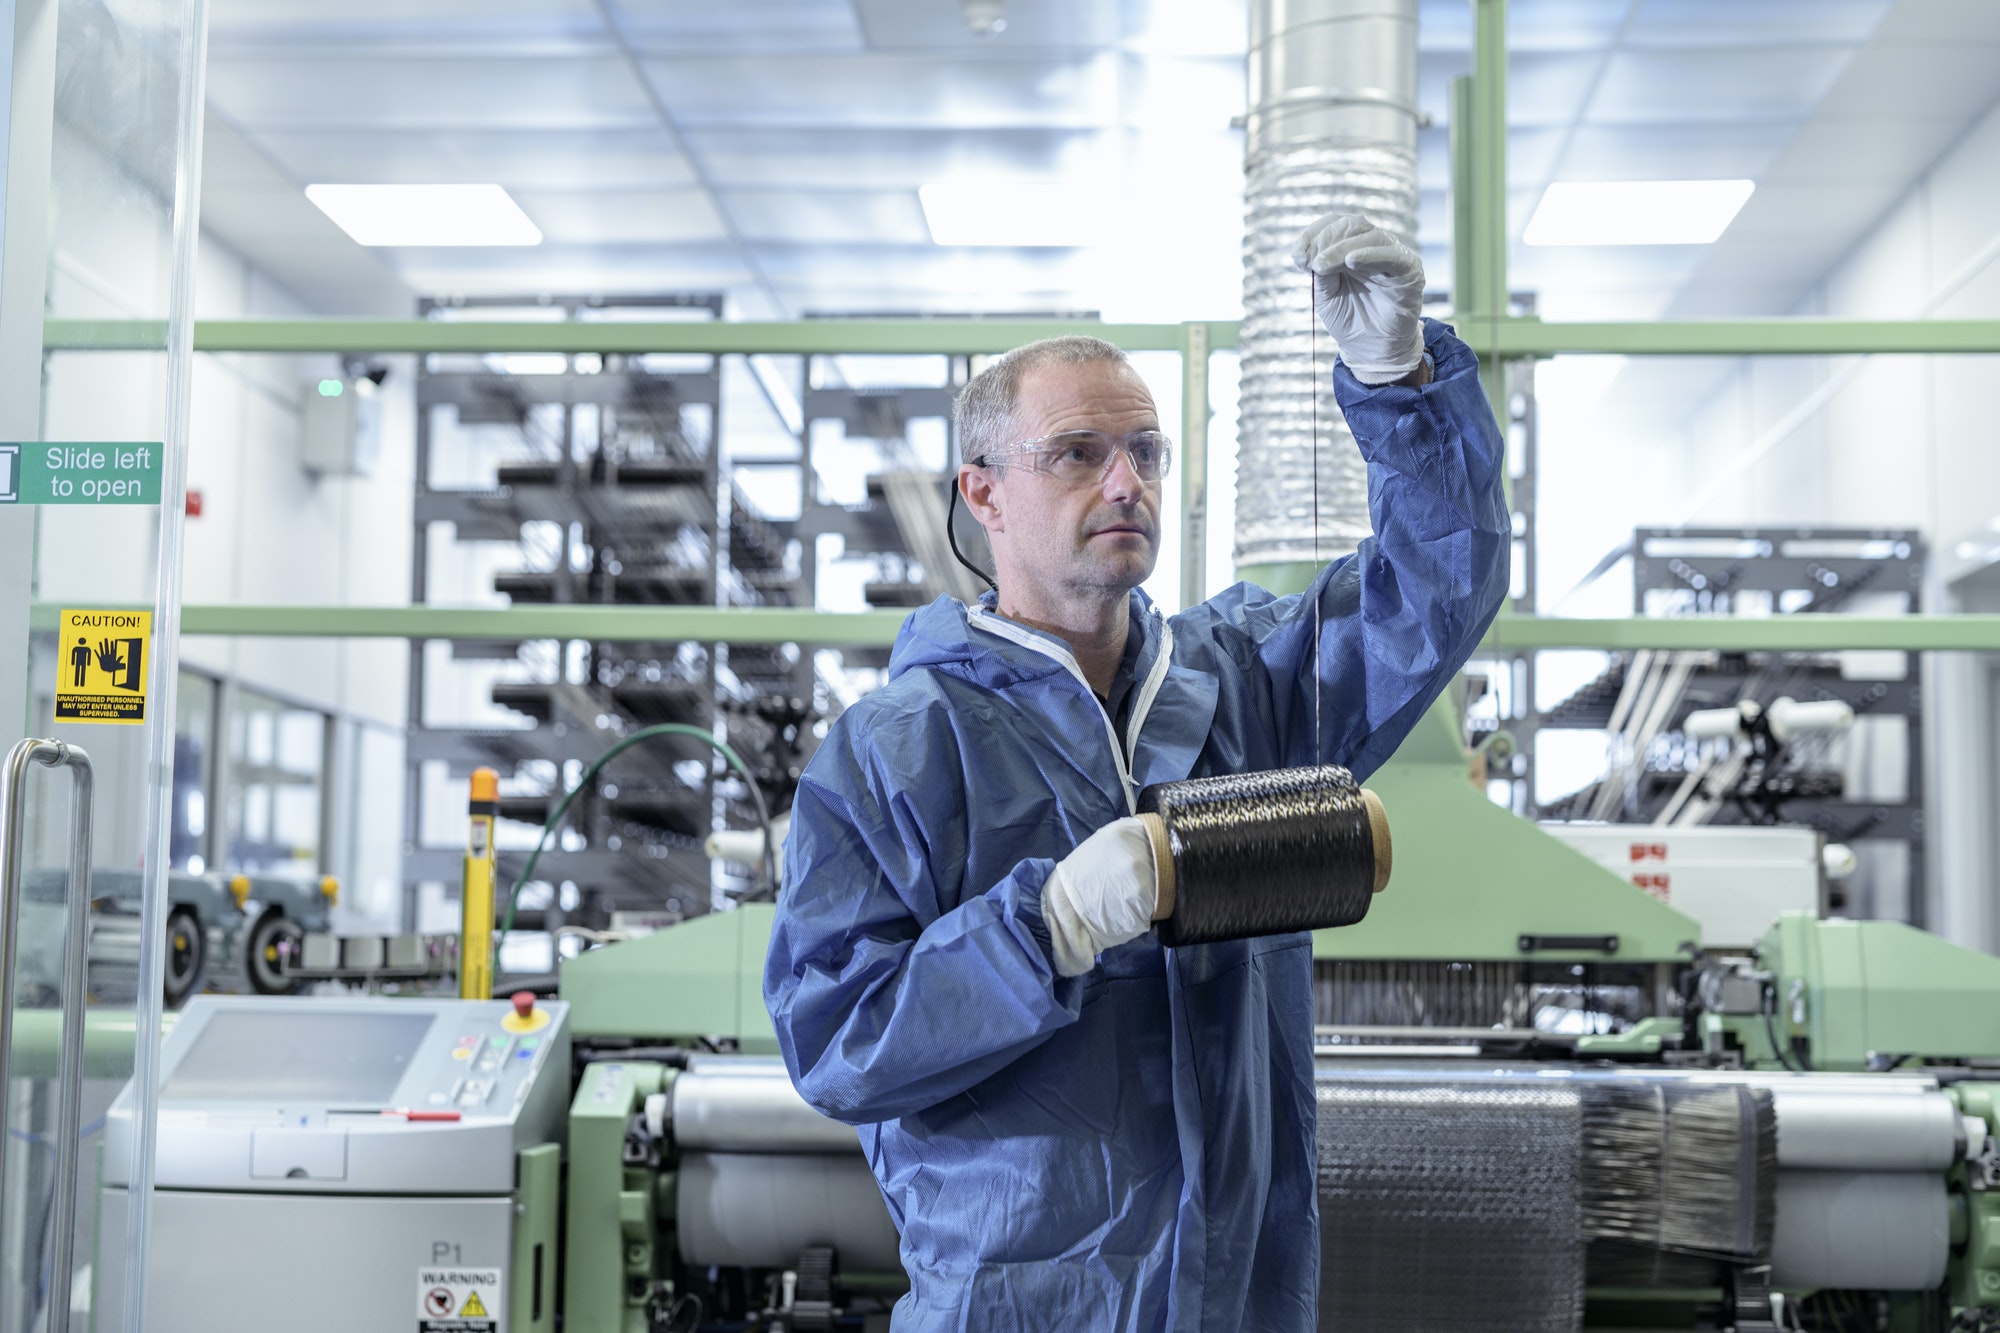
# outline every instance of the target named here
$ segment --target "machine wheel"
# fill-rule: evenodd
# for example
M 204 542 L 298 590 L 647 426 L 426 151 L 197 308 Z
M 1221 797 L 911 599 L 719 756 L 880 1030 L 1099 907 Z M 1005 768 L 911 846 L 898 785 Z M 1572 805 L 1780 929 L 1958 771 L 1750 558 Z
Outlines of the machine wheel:
M 164 967 L 164 1002 L 167 1008 L 177 1008 L 201 988 L 207 959 L 206 935 L 196 913 L 186 906 L 172 908 L 167 919 Z
M 302 927 L 274 909 L 264 913 L 250 929 L 245 943 L 244 972 L 250 987 L 256 994 L 279 995 L 294 993 L 300 985 L 290 974 L 290 967 L 299 957 L 305 932 Z

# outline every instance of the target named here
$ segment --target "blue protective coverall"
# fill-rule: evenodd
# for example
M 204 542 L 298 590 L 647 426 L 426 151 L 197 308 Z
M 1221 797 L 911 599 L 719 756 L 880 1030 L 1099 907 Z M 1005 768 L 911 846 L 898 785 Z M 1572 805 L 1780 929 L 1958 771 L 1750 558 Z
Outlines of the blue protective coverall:
M 1299 934 L 1165 950 L 1150 934 L 1106 952 L 1084 977 L 1057 976 L 1040 898 L 1053 864 L 1099 827 L 1130 812 L 1139 789 L 1154 782 L 1313 763 L 1312 602 L 1240 584 L 1166 622 L 1139 591 L 1131 594 L 1133 632 L 1142 636 L 1124 746 L 1063 642 L 946 597 L 912 614 L 896 640 L 889 682 L 847 710 L 809 764 L 797 794 L 763 989 L 786 1063 L 806 1101 L 855 1126 L 899 1229 L 911 1290 L 894 1312 L 897 1330 L 1310 1330 L 1316 1325 L 1318 1258 L 1310 936 Z M 1429 386 L 1365 388 L 1337 365 L 1335 390 L 1368 465 L 1374 537 L 1321 574 L 1324 759 L 1365 776 L 1383 762 L 1464 663 L 1505 596 L 1510 564 L 1502 443 L 1468 348 L 1439 323 L 1425 322 L 1437 376 Z

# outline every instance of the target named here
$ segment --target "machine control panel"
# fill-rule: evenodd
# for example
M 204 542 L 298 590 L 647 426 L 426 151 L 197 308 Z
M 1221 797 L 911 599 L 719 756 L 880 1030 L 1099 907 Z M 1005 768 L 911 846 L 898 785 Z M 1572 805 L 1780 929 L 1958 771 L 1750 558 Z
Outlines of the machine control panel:
M 159 1188 L 365 1190 L 401 1187 L 465 1194 L 511 1189 L 516 1149 L 560 1138 L 570 1079 L 566 1004 L 523 994 L 513 1001 L 201 997 L 189 1003 L 163 1044 L 156 1179 Z M 134 1099 L 129 1086 L 114 1105 L 107 1128 L 107 1179 L 120 1179 L 129 1160 Z

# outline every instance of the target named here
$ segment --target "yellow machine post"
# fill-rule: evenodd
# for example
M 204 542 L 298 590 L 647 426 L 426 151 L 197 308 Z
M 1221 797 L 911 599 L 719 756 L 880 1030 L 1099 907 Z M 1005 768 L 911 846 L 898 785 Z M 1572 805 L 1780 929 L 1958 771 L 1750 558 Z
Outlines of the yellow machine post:
M 462 888 L 462 937 L 460 943 L 460 998 L 490 1000 L 493 993 L 493 959 L 495 863 L 493 838 L 498 796 L 496 770 L 481 767 L 471 775 L 468 842 L 464 862 Z

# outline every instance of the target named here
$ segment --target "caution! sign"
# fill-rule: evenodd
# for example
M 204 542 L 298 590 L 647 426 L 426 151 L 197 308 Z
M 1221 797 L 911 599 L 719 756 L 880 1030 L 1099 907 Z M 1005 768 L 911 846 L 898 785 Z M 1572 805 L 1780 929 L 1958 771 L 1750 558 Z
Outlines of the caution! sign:
M 148 656 L 152 615 L 150 611 L 62 610 L 57 652 L 57 682 L 54 717 L 59 722 L 107 724 L 144 724 L 149 664 Z
M 496 1333 L 501 1292 L 501 1268 L 438 1267 L 420 1269 L 418 1275 L 418 1333 Z

